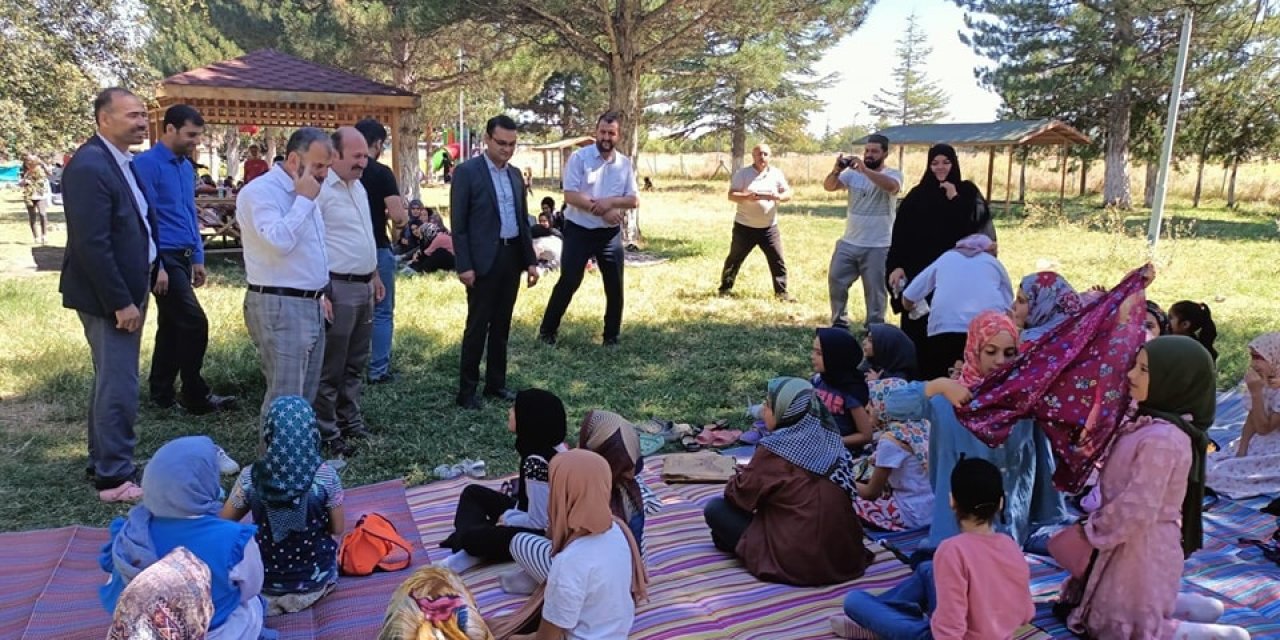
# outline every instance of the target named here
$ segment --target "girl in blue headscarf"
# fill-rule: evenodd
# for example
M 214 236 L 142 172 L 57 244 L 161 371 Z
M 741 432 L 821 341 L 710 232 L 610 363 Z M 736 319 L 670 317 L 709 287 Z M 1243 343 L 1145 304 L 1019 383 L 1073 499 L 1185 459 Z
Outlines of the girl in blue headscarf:
M 338 577 L 336 537 L 344 532 L 344 491 L 336 471 L 323 461 L 319 453 L 319 436 L 315 413 L 309 403 L 298 395 L 275 398 L 269 408 L 263 431 L 266 453 L 262 459 L 242 471 L 222 511 L 223 517 L 236 522 L 252 511 L 254 522 L 259 523 L 256 539 L 261 549 L 265 567 L 263 591 L 267 605 L 267 616 L 299 611 L 311 606 L 334 588 Z
M 209 627 L 208 640 L 251 640 L 276 636 L 263 628 L 264 609 L 259 593 L 262 586 L 263 567 L 259 549 L 253 537 L 257 527 L 228 521 L 218 517 L 221 490 L 216 445 L 206 436 L 192 436 L 175 439 L 160 448 L 146 467 L 142 479 L 143 501 L 124 518 L 117 518 L 110 526 L 111 539 L 103 548 L 99 561 L 103 570 L 110 574 L 110 579 L 100 590 L 100 601 L 109 612 L 113 612 L 125 586 L 143 571 L 179 547 L 185 547 L 209 568 L 214 611 Z

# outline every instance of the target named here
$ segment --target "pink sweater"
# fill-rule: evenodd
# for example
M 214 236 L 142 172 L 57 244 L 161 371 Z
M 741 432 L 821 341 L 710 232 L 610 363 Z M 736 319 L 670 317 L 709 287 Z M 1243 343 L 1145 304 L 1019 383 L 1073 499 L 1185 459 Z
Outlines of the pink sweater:
M 1035 614 L 1030 591 L 1030 571 L 1019 547 L 1009 536 L 1000 534 L 961 533 L 942 542 L 934 556 L 934 576 L 937 606 L 931 617 L 931 630 L 935 640 L 987 640 L 1008 639 L 1020 627 L 1031 621 Z

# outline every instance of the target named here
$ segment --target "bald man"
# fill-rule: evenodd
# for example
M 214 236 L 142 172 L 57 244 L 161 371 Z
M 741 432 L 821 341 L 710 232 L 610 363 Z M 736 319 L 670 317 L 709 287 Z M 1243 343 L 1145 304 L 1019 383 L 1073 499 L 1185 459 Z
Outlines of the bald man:
M 790 302 L 794 301 L 787 289 L 786 268 L 776 216 L 777 203 L 789 201 L 792 194 L 788 182 L 780 170 L 770 166 L 771 151 L 768 145 L 761 143 L 752 148 L 752 164 L 738 170 L 732 177 L 727 199 L 737 204 L 730 251 L 724 264 L 719 292 L 721 296 L 730 294 L 743 261 L 758 245 L 765 255 L 772 278 L 774 293 L 779 300 Z
M 332 134 L 332 142 L 335 152 L 330 170 L 317 199 L 317 206 L 326 231 L 324 239 L 329 271 L 329 286 L 326 294 L 332 305 L 332 320 L 325 332 L 323 361 L 319 386 L 313 405 L 322 439 L 330 454 L 346 456 L 355 452 L 350 440 L 368 436 L 360 405 L 364 373 L 370 359 L 374 306 L 386 293 L 377 269 L 377 248 L 370 220 L 369 200 L 361 179 L 369 160 L 369 149 L 364 136 L 353 127 L 342 127 Z

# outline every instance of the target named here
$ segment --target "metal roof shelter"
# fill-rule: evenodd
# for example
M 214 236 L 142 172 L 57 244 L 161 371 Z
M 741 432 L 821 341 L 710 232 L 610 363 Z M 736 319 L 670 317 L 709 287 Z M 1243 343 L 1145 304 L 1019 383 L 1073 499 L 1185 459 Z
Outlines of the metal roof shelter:
M 593 144 L 596 139 L 592 136 L 581 136 L 573 138 L 567 138 L 553 142 L 530 147 L 531 150 L 539 151 L 542 157 L 543 177 L 553 177 L 559 173 L 559 169 L 567 162 L 569 156 L 577 149 Z M 549 157 L 558 157 L 558 162 L 549 162 Z M 548 172 L 550 166 L 550 175 Z
M 1029 145 L 1060 145 L 1061 167 L 1060 204 L 1065 197 L 1066 165 L 1065 159 L 1067 146 L 1090 144 L 1090 139 L 1078 130 L 1056 119 L 1035 120 L 1010 120 L 981 123 L 926 124 L 894 126 L 875 132 L 888 138 L 891 145 L 914 146 L 925 146 L 942 143 L 966 147 L 986 147 L 988 151 L 988 164 L 986 193 L 989 199 L 991 195 L 996 150 L 1001 147 L 1007 148 L 1008 157 L 1005 202 L 1006 214 L 1011 209 L 1011 189 L 1014 148 Z M 858 142 L 865 144 L 865 137 Z
M 416 94 L 331 67 L 297 58 L 271 49 L 261 49 L 242 56 L 171 76 L 163 80 L 156 94 L 156 107 L 149 114 L 151 140 L 156 140 L 162 131 L 164 111 L 173 104 L 188 104 L 200 111 L 207 124 L 240 125 L 293 128 L 311 126 L 327 129 L 353 124 L 363 118 L 374 117 L 388 126 L 393 136 L 399 134 L 401 114 L 418 109 L 420 97 Z M 392 144 L 392 163 L 397 173 L 407 159 L 401 158 L 399 146 Z

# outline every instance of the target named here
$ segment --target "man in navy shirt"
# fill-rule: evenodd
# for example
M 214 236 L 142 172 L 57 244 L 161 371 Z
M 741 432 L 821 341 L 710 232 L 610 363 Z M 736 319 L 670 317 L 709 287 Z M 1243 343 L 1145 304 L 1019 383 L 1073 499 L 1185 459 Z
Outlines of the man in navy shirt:
M 195 176 L 190 155 L 200 143 L 205 121 L 195 108 L 181 104 L 170 107 L 165 113 L 162 136 L 151 149 L 137 156 L 133 163 L 140 185 L 155 211 L 158 224 L 158 246 L 157 273 L 153 288 L 158 310 L 158 325 L 149 382 L 152 402 L 162 408 L 172 407 L 176 402 L 175 380 L 180 373 L 182 381 L 182 405 L 192 414 L 203 414 L 228 408 L 234 404 L 235 398 L 214 395 L 200 373 L 208 342 L 208 320 L 193 290 L 203 285 L 206 279 L 203 244 L 199 231 L 193 187 Z

